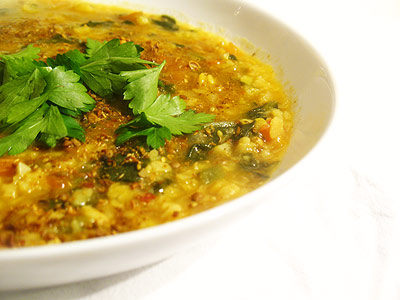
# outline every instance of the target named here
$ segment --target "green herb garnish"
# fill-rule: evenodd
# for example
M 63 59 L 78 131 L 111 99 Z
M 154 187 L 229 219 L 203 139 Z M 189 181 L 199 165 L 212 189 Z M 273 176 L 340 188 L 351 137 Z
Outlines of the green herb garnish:
M 136 136 L 147 136 L 146 143 L 153 148 L 158 148 L 164 145 L 166 140 L 170 140 L 173 135 L 180 135 L 184 133 L 189 133 L 201 129 L 200 124 L 211 122 L 215 116 L 203 113 L 196 113 L 190 110 L 185 111 L 186 104 L 181 98 L 163 94 L 157 97 L 157 88 L 159 75 L 166 62 L 164 62 L 155 68 L 120 73 L 129 80 L 125 88 L 124 99 L 130 101 L 129 106 L 137 117 L 127 124 L 120 127 L 117 131 L 118 136 L 115 144 L 120 145 L 129 139 Z
M 66 71 L 64 67 L 49 68 L 35 61 L 39 49 L 29 45 L 26 49 L 16 54 L 1 56 L 3 67 L 3 83 L 0 87 L 0 118 L 1 130 L 8 135 L 0 140 L 0 156 L 6 153 L 17 154 L 26 150 L 33 141 L 37 139 L 52 147 L 56 145 L 57 141 L 62 138 L 68 136 L 68 131 L 73 132 L 71 126 L 76 125 L 70 122 L 65 124 L 63 114 L 59 110 L 71 111 L 77 116 L 94 108 L 95 101 L 88 95 L 85 86 L 79 83 L 80 77 L 72 71 Z M 81 135 L 71 136 L 84 140 Z
M 201 124 L 212 121 L 214 116 L 185 109 L 187 104 L 180 98 L 164 94 L 158 95 L 159 75 L 166 62 L 160 64 L 140 59 L 141 47 L 131 42 L 121 44 L 118 39 L 102 42 L 88 39 L 86 53 L 74 50 L 58 55 L 54 58 L 48 58 L 46 62 L 37 60 L 40 49 L 29 45 L 26 49 L 14 54 L 0 56 L 0 128 L 5 136 L 0 141 L 0 157 L 6 153 L 13 155 L 24 151 L 36 140 L 46 144 L 53 148 L 61 138 L 68 137 L 75 138 L 81 141 L 85 141 L 85 134 L 83 129 L 75 118 L 94 109 L 95 101 L 88 94 L 85 85 L 100 97 L 110 97 L 116 95 L 123 95 L 125 100 L 130 101 L 129 105 L 135 117 L 132 121 L 118 128 L 116 144 L 120 145 L 128 140 L 137 136 L 146 136 L 147 144 L 154 148 L 159 148 L 174 135 L 192 132 L 201 128 Z

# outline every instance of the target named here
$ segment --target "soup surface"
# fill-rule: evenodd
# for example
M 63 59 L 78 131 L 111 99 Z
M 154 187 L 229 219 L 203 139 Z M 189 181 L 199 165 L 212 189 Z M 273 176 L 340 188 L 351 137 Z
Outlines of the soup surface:
M 31 44 L 40 49 L 38 61 L 46 62 L 48 58 L 76 49 L 84 54 L 88 39 L 101 42 L 118 39 L 121 44 L 131 41 L 143 48 L 140 58 L 158 64 L 165 63 L 158 80 L 158 94 L 177 96 L 186 102 L 186 109 L 215 116 L 214 121 L 203 124 L 202 129 L 190 133 L 175 135 L 157 150 L 150 146 L 144 136 L 137 136 L 116 147 L 116 129 L 136 117 L 121 95 L 101 97 L 89 88 L 87 92 L 96 104 L 93 109 L 74 117 L 85 131 L 85 138 L 80 140 L 71 135 L 57 140 L 52 148 L 41 143 L 39 138 L 25 151 L 16 155 L 4 154 L 0 159 L 0 247 L 17 247 L 58 243 L 115 234 L 160 224 L 197 213 L 247 193 L 265 183 L 281 159 L 288 144 L 293 123 L 290 98 L 285 94 L 282 84 L 276 79 L 273 69 L 250 54 L 245 53 L 225 39 L 178 22 L 169 16 L 149 15 L 141 12 L 82 3 L 55 1 L 25 1 L 11 7 L 0 7 L 0 55 L 7 55 L 21 51 Z M 8 130 L 2 130 L 0 141 L 9 135 Z

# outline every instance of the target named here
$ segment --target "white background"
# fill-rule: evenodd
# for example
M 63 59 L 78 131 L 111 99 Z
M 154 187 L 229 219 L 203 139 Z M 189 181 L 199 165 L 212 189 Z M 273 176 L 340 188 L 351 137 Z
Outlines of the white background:
M 308 40 L 325 59 L 336 81 L 338 104 L 335 121 L 328 137 L 308 162 L 307 170 L 301 178 L 295 178 L 290 185 L 272 198 L 265 194 L 265 202 L 242 220 L 227 229 L 221 237 L 204 243 L 160 263 L 138 270 L 103 279 L 36 291 L 0 293 L 0 299 L 56 300 L 171 299 L 343 299 L 400 299 L 400 154 L 400 7 L 400 0 L 343 0 L 329 1 L 307 0 L 296 1 L 284 0 L 266 1 L 248 0 L 283 21 Z

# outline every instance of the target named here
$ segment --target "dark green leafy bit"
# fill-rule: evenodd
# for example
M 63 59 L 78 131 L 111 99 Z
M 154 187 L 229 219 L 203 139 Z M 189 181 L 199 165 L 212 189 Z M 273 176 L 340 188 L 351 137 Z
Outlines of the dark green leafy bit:
M 48 43 L 54 43 L 52 44 L 61 43 L 75 44 L 79 43 L 79 40 L 76 39 L 71 37 L 66 37 L 60 34 L 55 34 L 49 39 L 45 41 Z
M 102 166 L 100 169 L 100 177 L 103 179 L 107 179 L 116 182 L 135 182 L 139 181 L 140 177 L 138 174 L 137 163 L 128 161 L 125 155 L 118 154 L 112 158 L 102 157 Z
M 194 162 L 197 161 L 206 159 L 208 153 L 213 147 L 213 145 L 209 144 L 195 144 L 193 145 L 192 145 L 187 155 L 187 159 Z
M 106 27 L 111 26 L 115 23 L 111 21 L 90 21 L 84 24 L 82 24 L 82 26 L 87 25 L 89 27 L 100 27 L 98 26 Z
M 129 25 L 133 25 L 135 24 L 131 21 L 129 20 L 125 20 L 121 23 Z
M 206 159 L 209 151 L 217 145 L 225 142 L 230 139 L 235 135 L 237 128 L 237 122 L 214 122 L 204 126 L 204 129 L 196 132 L 188 137 L 188 141 L 190 145 L 189 151 L 187 155 L 187 159 L 191 161 L 197 161 Z
M 172 84 L 165 83 L 165 82 L 161 80 L 160 79 L 158 83 L 158 87 L 160 91 L 160 92 L 169 94 L 173 94 L 177 91 L 175 89 L 175 85 L 171 83 Z
M 228 58 L 231 60 L 237 61 L 237 57 L 235 55 L 231 54 L 229 54 Z
M 204 126 L 204 130 L 197 132 L 189 137 L 189 143 L 196 143 L 211 144 L 215 145 L 224 143 L 230 139 L 237 140 L 245 136 L 250 136 L 253 134 L 252 130 L 254 127 L 254 122 L 244 123 L 245 124 L 234 122 L 214 122 Z
M 187 159 L 191 161 L 195 161 L 202 160 L 206 159 L 209 151 L 216 146 L 224 143 L 229 140 L 236 141 L 243 137 L 247 136 L 251 136 L 255 134 L 253 131 L 254 126 L 254 122 L 243 123 L 239 122 L 214 122 L 205 125 L 203 130 L 201 130 L 189 136 L 188 141 L 191 146 L 189 151 L 187 155 Z
M 275 101 L 270 101 L 263 105 L 255 108 L 251 110 L 246 113 L 246 117 L 250 118 L 251 119 L 262 118 L 266 118 L 268 117 L 271 110 L 275 108 L 278 108 L 278 103 Z
M 177 43 L 174 43 L 176 47 L 180 48 L 184 48 L 185 46 L 185 45 Z
M 164 29 L 170 31 L 178 31 L 179 29 L 179 28 L 176 23 L 176 20 L 173 18 L 167 15 L 162 15 L 160 19 L 161 20 L 152 20 L 154 24 L 155 24 L 162 27 Z
M 221 144 L 227 141 L 234 136 L 237 132 L 237 127 L 238 125 L 234 122 L 219 122 L 215 123 L 212 123 L 212 126 L 210 127 L 211 131 L 210 137 L 212 138 L 212 143 L 219 144 Z
M 58 199 L 50 199 L 48 200 L 41 200 L 38 202 L 39 206 L 40 207 L 46 211 L 61 209 L 65 209 L 66 207 L 66 202 Z
M 203 130 L 194 133 L 194 134 L 190 135 L 188 140 L 191 145 L 195 143 L 200 144 L 211 144 L 216 145 L 225 142 L 234 136 L 236 132 L 237 124 L 236 122 L 213 122 L 205 125 Z
M 236 129 L 236 133 L 234 137 L 234 140 L 237 140 L 243 137 L 247 136 L 247 137 L 252 135 L 253 130 L 254 126 L 254 122 L 250 122 L 248 123 L 240 123 L 238 124 Z
M 255 158 L 253 154 L 251 153 L 246 153 L 242 155 L 239 163 L 242 169 L 257 175 L 264 178 L 268 178 L 270 173 L 277 164 L 279 162 L 274 162 L 270 163 L 266 162 L 261 162 Z
M 160 194 L 164 192 L 166 187 L 168 187 L 172 182 L 172 180 L 168 179 L 165 180 L 160 182 L 155 182 L 152 188 L 153 188 L 153 193 L 156 194 Z
M 97 190 L 93 190 L 93 193 L 88 197 L 83 198 L 85 199 L 76 199 L 69 204 L 71 205 L 72 203 L 72 206 L 79 207 L 90 205 L 90 206 L 95 207 L 98 203 L 100 199 L 101 195 Z M 71 193 L 75 192 L 73 190 L 69 192 Z
M 218 165 L 216 165 L 202 171 L 199 175 L 200 179 L 205 183 L 203 184 L 208 184 L 224 176 L 224 171 L 222 167 Z

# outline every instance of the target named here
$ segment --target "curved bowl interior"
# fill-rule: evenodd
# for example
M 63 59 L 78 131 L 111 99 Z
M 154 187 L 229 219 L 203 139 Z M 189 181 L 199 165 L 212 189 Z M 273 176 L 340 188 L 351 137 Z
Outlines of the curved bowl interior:
M 286 177 L 293 172 L 287 172 L 306 156 L 325 133 L 332 118 L 335 102 L 333 82 L 323 61 L 303 39 L 272 17 L 245 3 L 227 0 L 182 1 L 178 0 L 142 0 L 138 1 L 114 1 L 112 2 L 133 7 L 157 7 L 156 12 L 171 14 L 190 23 L 204 22 L 226 30 L 224 34 L 233 39 L 243 37 L 262 50 L 258 55 L 272 58 L 267 62 L 274 66 L 281 78 L 293 88 L 296 101 L 295 109 L 296 117 L 292 140 L 286 155 L 279 168 L 270 182 L 256 191 L 218 207 L 188 218 L 155 227 L 109 237 L 100 238 L 57 245 L 0 251 L 0 290 L 21 289 L 48 286 L 94 278 L 113 274 L 156 262 L 212 234 L 217 233 L 219 229 L 242 214 L 248 208 L 261 200 L 274 189 L 285 182 Z M 111 1 L 96 0 L 92 2 L 110 3 Z

